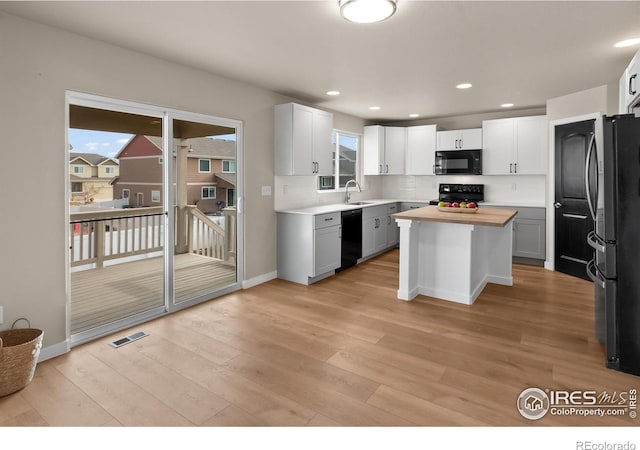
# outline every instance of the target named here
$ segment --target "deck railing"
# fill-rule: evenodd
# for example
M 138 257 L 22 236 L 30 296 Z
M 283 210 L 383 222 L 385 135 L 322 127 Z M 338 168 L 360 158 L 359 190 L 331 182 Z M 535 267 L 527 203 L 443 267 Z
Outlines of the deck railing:
M 163 251 L 164 234 L 163 207 L 150 207 L 80 212 L 70 214 L 70 262 L 72 267 L 91 265 L 101 269 L 106 261 Z M 176 254 L 189 252 L 234 263 L 236 255 L 236 208 L 224 208 L 224 228 L 212 220 L 194 206 L 186 206 L 181 213 L 176 207 L 176 231 L 175 250 Z M 180 225 L 184 225 L 185 233 L 180 233 Z
M 163 218 L 164 213 L 162 207 L 152 207 L 148 208 L 137 208 L 81 212 L 70 214 L 70 261 L 72 267 L 95 263 L 96 268 L 102 268 L 105 261 L 161 251 L 163 246 L 164 234 Z

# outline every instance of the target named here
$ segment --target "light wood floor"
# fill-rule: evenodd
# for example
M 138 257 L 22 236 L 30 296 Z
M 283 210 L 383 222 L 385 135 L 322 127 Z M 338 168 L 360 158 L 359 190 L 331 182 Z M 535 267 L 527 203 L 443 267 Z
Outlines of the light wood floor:
M 638 386 L 640 378 L 605 369 L 602 348 L 594 338 L 591 283 L 533 266 L 514 265 L 514 287 L 488 285 L 474 305 L 466 306 L 421 296 L 412 302 L 396 301 L 399 252 L 393 251 L 309 287 L 278 280 L 235 293 L 73 349 L 70 353 L 38 365 L 34 381 L 21 391 L 0 400 L 0 425 L 240 426 L 265 425 L 467 426 L 638 425 L 628 417 L 547 417 L 533 422 L 522 418 L 516 410 L 516 398 L 525 387 L 619 391 Z M 116 350 L 107 345 L 109 341 L 142 328 L 152 335 Z
M 71 334 L 76 333 L 160 306 L 164 305 L 163 288 L 163 257 L 155 257 L 132 262 L 114 265 L 103 268 L 76 272 L 71 274 Z M 177 303 L 199 297 L 235 283 L 236 279 L 236 268 L 219 260 L 199 255 L 186 253 L 175 255 L 174 264 L 175 299 Z

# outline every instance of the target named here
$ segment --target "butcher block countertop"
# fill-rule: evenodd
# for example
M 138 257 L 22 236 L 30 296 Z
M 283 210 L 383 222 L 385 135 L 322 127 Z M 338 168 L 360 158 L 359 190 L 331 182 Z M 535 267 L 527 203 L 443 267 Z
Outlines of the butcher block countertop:
M 439 211 L 437 206 L 427 206 L 415 209 L 391 215 L 393 218 L 398 219 L 455 223 L 475 225 L 503 227 L 517 214 L 517 210 L 491 208 L 484 207 L 478 208 L 476 213 L 465 213 L 443 212 Z

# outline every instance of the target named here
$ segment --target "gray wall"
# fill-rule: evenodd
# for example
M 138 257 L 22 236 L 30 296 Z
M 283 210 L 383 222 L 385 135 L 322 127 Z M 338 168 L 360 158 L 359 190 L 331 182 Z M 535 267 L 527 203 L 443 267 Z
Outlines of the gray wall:
M 244 121 L 245 181 L 245 278 L 249 279 L 276 271 L 276 218 L 273 208 L 273 197 L 261 197 L 261 185 L 273 185 L 273 107 L 290 99 L 262 89 L 22 19 L 0 12 L 0 93 L 2 117 L 0 131 L 2 137 L 0 190 L 4 209 L 0 223 L 2 241 L 0 283 L 3 289 L 0 305 L 4 306 L 5 320 L 0 329 L 6 329 L 16 317 L 29 317 L 33 326 L 45 330 L 44 347 L 63 342 L 67 337 L 66 311 L 69 289 L 65 284 L 65 181 L 68 164 L 65 158 L 65 91 L 70 90 Z M 336 113 L 335 127 L 361 133 L 363 121 Z

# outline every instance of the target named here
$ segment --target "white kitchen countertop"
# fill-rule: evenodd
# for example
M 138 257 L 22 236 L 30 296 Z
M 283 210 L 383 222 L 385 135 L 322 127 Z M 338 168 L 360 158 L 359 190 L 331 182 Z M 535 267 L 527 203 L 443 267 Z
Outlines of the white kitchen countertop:
M 394 203 L 398 203 L 398 200 L 392 199 L 374 199 L 370 200 L 362 200 L 367 204 L 358 205 L 353 203 L 347 204 L 340 203 L 336 204 L 321 205 L 307 208 L 288 210 L 276 210 L 277 213 L 302 214 L 315 215 L 350 210 L 361 208 L 371 207 Z
M 350 204 L 334 204 L 320 205 L 312 207 L 289 210 L 276 210 L 277 213 L 316 215 L 362 208 L 371 207 L 400 202 L 413 203 L 424 203 L 428 204 L 430 200 L 416 199 L 373 199 L 362 201 L 367 203 L 362 205 Z M 481 202 L 479 206 L 490 207 L 497 206 L 514 208 L 523 207 L 545 208 L 545 204 L 521 202 Z

